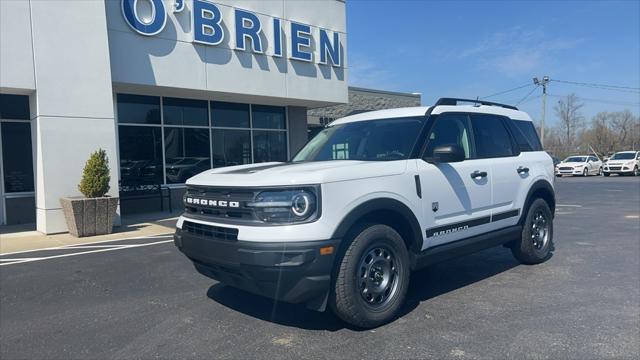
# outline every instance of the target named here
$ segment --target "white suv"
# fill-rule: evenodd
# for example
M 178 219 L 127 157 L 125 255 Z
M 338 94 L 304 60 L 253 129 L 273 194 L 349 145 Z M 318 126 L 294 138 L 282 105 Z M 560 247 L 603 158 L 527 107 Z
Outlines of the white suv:
M 614 154 L 607 162 L 604 167 L 603 174 L 604 176 L 608 176 L 613 173 L 624 175 L 631 175 L 640 176 L 640 151 L 622 151 Z
M 174 243 L 193 262 L 200 273 L 226 284 L 282 301 L 307 304 L 309 308 L 324 311 L 327 305 L 343 320 L 360 327 L 374 327 L 394 319 L 403 303 L 409 283 L 410 272 L 435 262 L 500 245 L 508 246 L 516 258 L 525 265 L 546 261 L 552 249 L 554 208 L 554 170 L 551 157 L 542 149 L 530 117 L 514 107 L 494 103 L 448 98 L 439 100 L 434 106 L 385 110 L 359 114 L 336 120 L 309 142 L 290 162 L 254 164 L 209 170 L 187 180 L 184 214 L 178 220 Z

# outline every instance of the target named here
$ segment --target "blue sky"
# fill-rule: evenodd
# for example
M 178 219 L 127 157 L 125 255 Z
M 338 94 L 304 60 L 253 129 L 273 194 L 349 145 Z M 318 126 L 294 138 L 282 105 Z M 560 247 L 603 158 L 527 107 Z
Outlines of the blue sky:
M 482 97 L 530 83 L 533 76 L 549 75 L 552 79 L 640 88 L 640 1 L 539 1 L 533 2 L 499 1 L 490 2 L 478 1 L 379 1 L 347 0 L 348 61 L 350 85 L 387 90 L 423 93 L 422 103 L 429 106 L 440 97 Z M 553 82 L 548 86 L 547 121 L 555 123 L 554 105 L 559 97 L 573 92 L 584 100 L 583 116 L 588 120 L 599 111 L 616 111 L 628 109 L 638 115 L 640 111 L 640 94 L 636 91 L 611 91 Z M 542 89 L 538 87 L 519 107 L 539 119 Z M 535 88 L 529 86 L 520 90 L 486 99 L 516 104 Z

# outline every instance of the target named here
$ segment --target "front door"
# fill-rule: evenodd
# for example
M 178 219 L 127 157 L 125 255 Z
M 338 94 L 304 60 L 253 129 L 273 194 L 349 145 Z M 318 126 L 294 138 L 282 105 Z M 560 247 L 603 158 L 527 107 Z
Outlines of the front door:
M 434 124 L 428 137 L 424 158 L 432 157 L 434 149 L 438 146 L 456 144 L 464 149 L 466 158 L 463 162 L 449 163 L 430 163 L 421 159 L 416 160 L 423 196 L 423 206 L 426 228 L 426 238 L 425 247 L 431 247 L 441 244 L 458 240 L 486 232 L 490 224 L 491 206 L 491 159 L 475 159 L 469 115 L 461 113 L 445 113 L 435 116 Z

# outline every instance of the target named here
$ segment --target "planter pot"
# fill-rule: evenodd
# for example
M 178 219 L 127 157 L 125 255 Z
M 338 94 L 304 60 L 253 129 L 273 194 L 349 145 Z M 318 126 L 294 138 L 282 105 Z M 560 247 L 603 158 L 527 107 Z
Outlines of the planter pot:
M 81 237 L 108 234 L 112 233 L 113 225 L 113 220 L 115 216 L 119 198 L 115 197 L 86 198 L 82 197 L 69 197 L 60 199 L 69 233 L 77 237 Z

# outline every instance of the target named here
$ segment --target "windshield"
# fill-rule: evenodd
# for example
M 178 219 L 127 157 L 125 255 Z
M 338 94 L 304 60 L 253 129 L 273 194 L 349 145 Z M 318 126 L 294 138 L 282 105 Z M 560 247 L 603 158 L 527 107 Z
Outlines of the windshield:
M 583 157 L 576 156 L 572 157 L 569 157 L 564 160 L 564 162 L 584 162 L 586 161 L 586 157 Z
M 611 158 L 611 160 L 627 160 L 634 159 L 635 157 L 635 153 L 615 153 Z
M 337 125 L 326 128 L 316 135 L 294 158 L 293 162 L 310 161 L 347 160 L 382 161 L 400 160 L 408 158 L 422 127 L 424 118 L 420 117 L 403 118 L 361 121 Z

